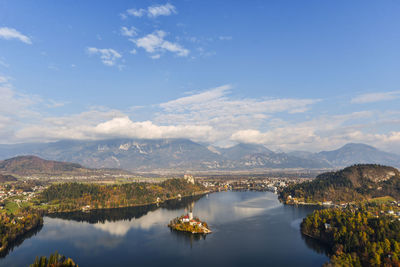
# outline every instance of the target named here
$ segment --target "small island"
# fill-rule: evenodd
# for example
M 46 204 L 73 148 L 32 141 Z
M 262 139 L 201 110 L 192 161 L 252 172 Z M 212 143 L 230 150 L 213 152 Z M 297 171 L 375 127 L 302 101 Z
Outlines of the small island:
M 37 257 L 39 256 L 37 256 L 33 264 L 29 265 L 29 267 L 78 267 L 78 263 L 77 265 L 71 258 L 68 258 L 60 254 L 56 251 L 55 253 L 51 254 L 49 258 L 45 256 Z
M 188 232 L 194 234 L 208 234 L 212 232 L 208 227 L 207 223 L 206 222 L 202 222 L 199 218 L 193 218 L 193 217 L 190 212 L 190 214 L 183 215 L 172 220 L 171 221 L 168 225 L 171 229 L 178 231 L 184 232 Z

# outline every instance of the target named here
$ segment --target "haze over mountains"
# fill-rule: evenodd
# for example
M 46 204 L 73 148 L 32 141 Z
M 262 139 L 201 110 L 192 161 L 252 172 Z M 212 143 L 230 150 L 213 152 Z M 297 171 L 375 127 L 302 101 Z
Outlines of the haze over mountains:
M 261 145 L 241 144 L 228 148 L 222 148 L 201 144 L 185 139 L 158 139 L 154 140 L 136 139 L 113 139 L 111 140 L 89 141 L 77 141 L 67 140 L 50 143 L 39 143 L 4 145 L 0 145 L 0 159 L 6 159 L 21 155 L 35 155 L 45 159 L 77 163 L 89 168 L 117 168 L 134 171 L 174 170 L 178 171 L 191 170 L 205 171 L 226 170 L 247 170 L 283 168 L 298 168 L 311 169 L 334 168 L 347 166 L 358 163 L 374 163 L 400 167 L 400 156 L 395 154 L 385 152 L 364 144 L 358 144 L 350 143 L 336 150 L 316 153 L 297 151 L 288 153 L 274 152 Z

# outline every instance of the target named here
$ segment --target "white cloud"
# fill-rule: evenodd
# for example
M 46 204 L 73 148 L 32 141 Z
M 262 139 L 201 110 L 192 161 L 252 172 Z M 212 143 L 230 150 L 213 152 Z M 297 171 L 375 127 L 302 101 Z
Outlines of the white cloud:
M 156 31 L 155 33 L 146 35 L 145 37 L 140 38 L 136 40 L 131 40 L 139 47 L 140 47 L 144 48 L 147 52 L 152 53 L 156 52 L 157 51 L 155 50 L 160 48 L 163 41 L 164 36 L 165 38 L 166 33 L 162 31 Z
M 108 66 L 113 66 L 115 65 L 117 60 L 123 57 L 122 56 L 122 55 L 113 49 L 101 49 L 93 47 L 89 47 L 88 46 L 87 51 L 90 55 L 96 54 L 100 55 L 100 58 L 103 63 L 104 64 Z
M 382 101 L 387 101 L 396 99 L 400 97 L 400 91 L 390 91 L 392 92 L 387 92 L 371 93 L 363 94 L 356 97 L 351 100 L 351 103 L 355 103 L 360 104 L 377 102 Z
M 102 112 L 93 109 L 93 111 L 62 118 L 56 117 L 43 119 L 40 124 L 31 125 L 20 130 L 15 135 L 18 140 L 27 140 L 31 141 L 46 140 L 75 139 L 91 140 L 96 139 L 103 139 L 120 137 L 127 138 L 141 138 L 148 139 L 171 138 L 189 138 L 193 140 L 204 141 L 212 141 L 212 135 L 213 129 L 209 126 L 185 125 L 175 125 L 163 126 L 157 125 L 150 121 L 134 122 L 130 120 L 127 116 L 119 112 L 114 111 Z M 115 117 L 108 119 L 106 118 L 111 116 Z
M 22 128 L 17 130 L 15 134 L 15 140 L 33 141 L 31 142 L 40 141 L 53 141 L 63 139 L 99 139 L 99 134 L 94 130 L 97 125 L 105 121 L 111 120 L 116 117 L 126 116 L 123 113 L 117 110 L 112 110 L 99 108 L 95 108 L 78 114 L 70 114 L 65 116 L 51 117 L 50 116 L 37 118 L 32 122 L 26 122 Z
M 144 9 L 129 9 L 125 12 L 129 15 L 131 15 L 137 17 L 142 17 L 145 13 L 146 15 L 146 10 Z
M 258 129 L 245 129 L 236 131 L 231 135 L 230 140 L 237 142 L 261 144 L 275 150 L 300 150 L 315 151 L 336 149 L 341 146 L 347 143 L 352 142 L 364 143 L 376 146 L 390 151 L 394 151 L 400 148 L 400 132 L 394 131 L 382 134 L 378 134 L 369 130 L 375 128 L 374 120 L 379 120 L 382 124 L 391 125 L 396 124 L 396 120 L 388 120 L 383 123 L 383 120 L 375 117 L 376 112 L 364 111 L 338 115 L 325 115 L 299 122 L 293 122 L 281 121 L 278 123 L 268 123 L 269 129 L 265 131 L 261 131 Z M 385 118 L 388 114 L 382 114 Z
M 201 92 L 182 97 L 159 105 L 160 112 L 155 114 L 154 119 L 143 121 L 133 121 L 124 112 L 102 108 L 96 108 L 81 113 L 63 116 L 45 116 L 43 112 L 35 112 L 34 106 L 43 103 L 48 109 L 64 104 L 49 100 L 45 101 L 29 96 L 18 94 L 8 87 L 0 87 L 0 92 L 5 102 L 0 107 L 0 136 L 4 138 L 9 142 L 18 142 L 53 141 L 63 139 L 75 139 L 92 140 L 122 137 L 127 138 L 144 138 L 148 139 L 169 138 L 188 138 L 195 141 L 208 142 L 215 144 L 223 144 L 227 141 L 264 144 L 272 149 L 287 150 L 299 149 L 314 150 L 335 148 L 348 142 L 364 142 L 382 147 L 400 147 L 400 131 L 396 131 L 392 127 L 392 132 L 378 134 L 373 132 L 369 133 L 364 129 L 375 128 L 365 121 L 371 120 L 384 121 L 375 117 L 376 112 L 363 111 L 340 115 L 326 115 L 298 122 L 291 122 L 279 119 L 278 114 L 283 113 L 289 115 L 293 110 L 306 109 L 319 100 L 307 99 L 262 99 L 234 98 L 230 96 L 232 88 L 229 84 Z M 398 118 L 398 114 L 384 115 L 387 124 L 394 125 L 392 118 Z
M 188 138 L 194 141 L 206 142 L 216 145 L 230 145 L 238 142 L 263 144 L 274 150 L 304 150 L 315 151 L 335 149 L 349 142 L 367 143 L 392 152 L 400 151 L 400 111 L 357 111 L 344 114 L 324 114 L 315 109 L 312 113 L 304 111 L 313 108 L 319 99 L 269 98 L 255 98 L 233 97 L 232 85 L 225 85 L 198 92 L 192 92 L 188 95 L 157 105 L 133 108 L 126 112 L 100 107 L 93 108 L 76 114 L 69 114 L 62 116 L 48 116 L 52 108 L 61 106 L 66 103 L 42 99 L 38 96 L 23 94 L 13 89 L 8 77 L 0 76 L 0 93 L 2 101 L 0 108 L 0 136 L 2 143 L 48 141 L 64 139 L 95 140 L 121 137 L 154 139 L 163 138 Z M 145 120 L 133 120 L 128 116 L 134 114 L 136 118 L 143 113 L 148 114 Z
M 172 15 L 177 13 L 176 9 L 172 4 L 168 3 L 164 5 L 155 5 L 148 7 L 148 11 L 147 9 L 148 15 L 149 17 L 166 16 Z
M 6 27 L 1 27 L 0 30 L 0 38 L 7 39 L 5 40 L 17 39 L 27 44 L 32 44 L 32 43 L 31 39 L 27 36 L 21 33 L 15 29 Z
M 290 144 L 299 144 L 310 143 L 316 140 L 316 136 L 313 127 L 302 127 L 298 126 L 296 127 L 289 127 L 277 128 L 263 133 L 258 130 L 251 129 L 247 130 L 240 130 L 232 134 L 231 140 L 242 143 L 247 143 L 262 144 L 266 145 L 270 147 L 273 146 L 273 149 L 281 149 Z M 281 140 L 278 143 L 277 140 Z
M 133 54 L 137 54 L 137 50 L 135 49 L 133 49 L 128 53 Z
M 186 57 L 189 54 L 189 50 L 183 47 L 177 43 L 174 43 L 164 40 L 164 37 L 166 37 L 167 33 L 161 30 L 158 30 L 141 38 L 135 39 L 129 39 L 139 47 L 145 49 L 145 51 L 152 54 L 157 53 L 168 51 L 177 55 L 178 56 Z
M 195 94 L 183 97 L 165 103 L 159 104 L 161 108 L 165 109 L 165 111 L 173 114 L 183 113 L 185 115 L 205 115 L 205 120 L 208 121 L 212 117 L 218 117 L 222 115 L 230 116 L 241 115 L 248 115 L 252 116 L 262 114 L 269 114 L 281 112 L 287 112 L 291 113 L 300 112 L 305 112 L 309 107 L 311 105 L 319 101 L 318 99 L 292 99 L 288 98 L 280 99 L 255 99 L 247 98 L 235 99 L 230 97 L 231 85 L 224 85 L 219 87 L 214 88 Z
M 34 113 L 31 107 L 38 102 L 43 101 L 38 97 L 19 93 L 12 89 L 11 85 L 7 84 L 3 84 L 5 85 L 0 85 L 0 92 L 2 105 L 1 103 L 0 108 L 0 114 L 12 117 L 26 117 Z
M 121 33 L 123 36 L 132 37 L 137 35 L 137 29 L 135 27 L 131 26 L 130 28 L 124 26 L 122 27 L 121 28 Z
M 147 14 L 148 18 L 155 18 L 159 16 L 169 16 L 177 13 L 175 6 L 169 3 L 168 3 L 164 5 L 154 5 L 150 6 L 146 9 L 141 8 L 139 9 L 127 9 L 126 14 L 122 14 L 122 18 L 126 18 L 127 14 L 136 17 L 141 17 Z
M 384 141 L 389 142 L 399 142 L 400 144 L 400 131 L 392 131 L 387 134 L 380 135 Z
M 179 110 L 177 111 L 184 109 L 182 108 L 188 107 L 195 104 L 206 103 L 212 100 L 219 99 L 225 95 L 225 94 L 231 90 L 232 86 L 230 85 L 225 85 L 207 90 L 203 92 L 180 98 L 164 103 L 160 104 L 160 106 L 168 111 Z
M 11 96 L 7 97 L 8 104 L 5 109 L 15 108 L 7 113 L 0 112 L 0 135 L 8 140 L 20 142 L 51 141 L 66 139 L 92 140 L 114 138 L 143 138 L 147 139 L 170 138 L 187 138 L 197 141 L 223 145 L 225 141 L 263 144 L 274 150 L 300 150 L 319 151 L 323 149 L 335 149 L 349 142 L 358 142 L 370 144 L 391 151 L 395 151 L 400 148 L 400 130 L 381 133 L 367 129 L 374 129 L 375 112 L 364 111 L 340 115 L 325 115 L 298 122 L 286 121 L 273 116 L 268 109 L 264 114 L 258 110 L 246 109 L 240 110 L 233 107 L 246 106 L 238 102 L 251 100 L 231 100 L 226 93 L 230 90 L 227 86 L 174 100 L 163 104 L 162 112 L 153 120 L 141 121 L 134 121 L 121 111 L 104 109 L 95 109 L 77 114 L 60 117 L 46 117 L 32 113 L 30 108 L 33 104 L 28 99 Z M 18 109 L 17 121 L 26 118 L 25 122 L 20 124 L 16 131 L 12 130 L 12 123 L 16 121 L 10 115 Z M 391 126 L 397 122 L 389 119 L 383 123 Z M 236 102 L 235 106 L 231 106 L 224 110 L 221 106 L 226 105 L 230 106 L 230 102 Z M 223 101 L 220 105 L 215 104 L 216 99 Z M 257 104 L 259 100 L 253 99 L 251 104 Z M 197 110 L 204 109 L 200 114 Z M 211 103 L 208 107 L 207 102 Z
M 0 84 L 0 94 L 1 98 L 0 113 L 0 138 L 3 143 L 13 142 L 15 132 L 18 127 L 24 127 L 23 122 L 27 120 L 35 121 L 33 119 L 42 116 L 35 108 L 44 101 L 39 97 L 34 95 L 29 95 L 20 93 L 14 90 L 9 82 L 11 78 L 0 76 L 1 81 Z
M 223 144 L 230 140 L 231 134 L 237 131 L 245 129 L 256 129 L 262 127 L 266 124 L 266 120 L 270 119 L 274 115 L 281 113 L 285 113 L 290 114 L 294 112 L 305 111 L 313 104 L 319 101 L 318 99 L 262 99 L 240 98 L 234 98 L 229 95 L 232 89 L 231 85 L 225 85 L 187 96 L 159 104 L 162 111 L 156 114 L 155 122 L 163 124 L 169 124 L 174 123 L 180 125 L 189 124 L 208 125 L 214 128 L 214 135 L 213 139 L 218 140 L 218 145 Z
M 150 121 L 138 122 L 133 122 L 127 117 L 119 117 L 97 125 L 94 129 L 97 134 L 110 137 L 115 136 L 137 138 L 147 138 L 151 139 L 166 138 L 181 138 L 183 137 L 195 140 L 208 140 L 210 135 L 212 135 L 212 127 L 208 126 L 184 125 L 179 125 L 159 126 Z

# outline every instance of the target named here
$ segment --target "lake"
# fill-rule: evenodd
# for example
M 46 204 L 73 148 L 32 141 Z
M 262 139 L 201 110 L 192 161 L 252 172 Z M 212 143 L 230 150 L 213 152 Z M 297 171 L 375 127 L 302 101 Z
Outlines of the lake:
M 0 266 L 27 266 L 32 263 L 37 255 L 49 255 L 55 251 L 72 258 L 81 266 L 242 266 L 320 266 L 328 260 L 323 247 L 312 241 L 302 237 L 299 227 L 302 218 L 313 211 L 314 207 L 298 207 L 281 205 L 275 194 L 268 192 L 253 192 L 249 191 L 237 192 L 228 191 L 210 194 L 202 197 L 172 201 L 159 206 L 136 207 L 83 213 L 81 212 L 65 214 L 44 218 L 44 225 L 40 231 L 23 241 L 19 246 L 15 246 L 9 254 L 0 260 Z M 194 201 L 195 202 L 193 214 L 208 223 L 213 233 L 206 236 L 195 236 L 170 230 L 167 225 L 170 220 L 185 213 L 186 208 Z

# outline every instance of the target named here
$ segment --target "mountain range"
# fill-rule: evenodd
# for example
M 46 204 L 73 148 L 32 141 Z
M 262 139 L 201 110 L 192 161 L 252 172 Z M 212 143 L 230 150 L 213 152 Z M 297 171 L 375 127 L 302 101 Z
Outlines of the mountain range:
M 382 151 L 368 145 L 351 143 L 332 151 L 324 151 L 317 153 L 298 151 L 287 153 L 271 151 L 262 145 L 246 144 L 238 144 L 229 148 L 221 148 L 199 143 L 186 139 L 158 139 L 154 140 L 138 139 L 113 139 L 111 140 L 87 141 L 64 140 L 48 143 L 36 143 L 22 144 L 0 145 L 0 160 L 22 155 L 34 155 L 49 160 L 77 163 L 90 168 L 117 168 L 132 171 L 143 171 L 166 170 L 185 171 L 189 170 L 206 171 L 252 170 L 293 168 L 312 169 L 321 169 L 336 168 L 361 163 L 373 163 L 400 167 L 400 156 L 395 154 Z

